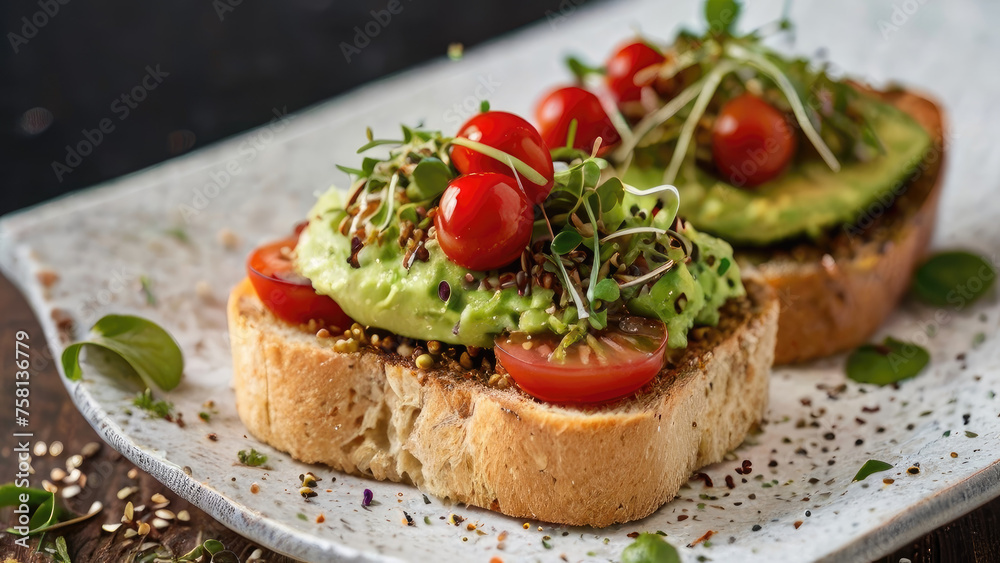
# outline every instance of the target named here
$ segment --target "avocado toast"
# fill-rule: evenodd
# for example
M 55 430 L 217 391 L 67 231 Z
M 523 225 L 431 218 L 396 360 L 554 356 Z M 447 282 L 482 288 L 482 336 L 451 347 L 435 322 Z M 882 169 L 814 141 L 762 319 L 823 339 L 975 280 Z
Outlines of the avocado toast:
M 832 77 L 827 66 L 785 57 L 761 45 L 767 29 L 739 35 L 733 30 L 740 5 L 735 2 L 706 2 L 706 16 L 710 30 L 702 35 L 682 31 L 673 44 L 662 46 L 638 37 L 617 49 L 603 69 L 591 69 L 575 61 L 570 65 L 592 92 L 576 87 L 556 89 L 540 101 L 538 116 L 543 136 L 549 140 L 573 138 L 562 143 L 584 147 L 599 142 L 624 182 L 640 188 L 674 183 L 682 196 L 680 212 L 698 228 L 733 243 L 738 261 L 774 287 L 782 304 L 776 359 L 777 364 L 805 361 L 850 349 L 866 341 L 899 302 L 933 231 L 944 159 L 944 132 L 941 111 L 931 100 L 898 88 L 878 92 L 851 81 Z M 791 24 L 783 19 L 772 28 L 787 29 Z
M 672 498 L 694 469 L 721 460 L 763 418 L 777 326 L 777 300 L 765 284 L 742 278 L 728 243 L 698 231 L 677 216 L 676 192 L 668 187 L 641 192 L 606 174 L 607 162 L 586 151 L 560 150 L 553 158 L 535 129 L 520 117 L 484 109 L 453 137 L 404 127 L 402 139 L 371 139 L 359 152 L 389 144 L 388 156 L 365 158 L 347 195 L 332 189 L 320 197 L 297 236 L 257 249 L 248 260 L 248 279 L 232 291 L 228 307 L 238 413 L 253 435 L 303 461 L 324 463 L 343 471 L 412 484 L 428 493 L 512 515 L 568 524 L 603 526 L 644 517 Z M 647 208 L 630 200 L 666 191 Z

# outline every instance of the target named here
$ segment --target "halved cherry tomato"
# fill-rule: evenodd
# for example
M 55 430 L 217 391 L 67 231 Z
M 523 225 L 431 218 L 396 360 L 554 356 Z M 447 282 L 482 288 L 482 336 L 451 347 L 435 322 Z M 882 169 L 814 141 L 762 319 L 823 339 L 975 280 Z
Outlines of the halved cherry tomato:
M 661 321 L 637 317 L 626 317 L 619 322 L 617 327 L 607 329 L 595 335 L 592 343 L 585 339 L 571 345 L 566 351 L 565 360 L 549 359 L 562 337 L 549 333 L 530 335 L 519 333 L 499 337 L 494 341 L 497 360 L 525 392 L 541 400 L 560 403 L 590 403 L 612 400 L 632 393 L 651 381 L 663 367 L 668 332 Z
M 466 268 L 483 271 L 502 267 L 516 260 L 530 242 L 534 217 L 533 208 L 512 177 L 497 173 L 481 173 L 461 175 L 451 181 L 441 197 L 440 206 L 434 220 L 439 245 L 448 258 L 453 262 Z
M 518 116 L 510 113 L 497 111 L 490 111 L 478 114 L 465 123 L 456 136 L 470 139 L 498 149 L 519 159 L 543 176 L 547 181 L 541 185 L 528 181 L 522 174 L 518 174 L 530 203 L 538 204 L 545 200 L 553 186 L 554 168 L 549 149 L 538 132 L 529 122 Z M 513 177 L 514 173 L 509 164 L 464 147 L 454 146 L 451 153 L 453 163 L 458 171 L 463 174 L 493 172 Z
M 267 308 L 281 319 L 293 324 L 305 324 L 314 319 L 325 325 L 345 329 L 351 326 L 353 322 L 333 299 L 328 296 L 316 293 L 310 281 L 293 270 L 293 266 L 289 253 L 297 245 L 297 238 L 293 237 L 263 245 L 252 252 L 247 261 L 248 276 L 258 295 Z
M 664 55 L 645 43 L 636 41 L 626 44 L 616 51 L 608 61 L 606 65 L 606 83 L 620 106 L 625 103 L 639 101 L 643 88 L 651 85 L 655 79 L 655 74 L 641 77 L 641 82 L 637 82 L 636 75 L 640 71 L 650 66 L 663 63 L 665 59 Z
M 714 160 L 720 172 L 727 177 L 730 183 L 739 187 L 752 187 L 767 181 L 779 175 L 793 158 L 797 144 L 795 133 L 782 112 L 754 95 L 746 93 L 728 101 L 722 108 L 713 127 L 712 146 Z
M 571 122 L 576 119 L 577 125 L 572 147 L 589 152 L 599 136 L 603 141 L 597 155 L 603 155 L 612 149 L 620 140 L 620 135 L 605 111 L 596 95 L 582 88 L 576 87 L 563 87 L 552 91 L 540 101 L 536 109 L 536 117 L 543 140 L 549 148 L 566 146 Z

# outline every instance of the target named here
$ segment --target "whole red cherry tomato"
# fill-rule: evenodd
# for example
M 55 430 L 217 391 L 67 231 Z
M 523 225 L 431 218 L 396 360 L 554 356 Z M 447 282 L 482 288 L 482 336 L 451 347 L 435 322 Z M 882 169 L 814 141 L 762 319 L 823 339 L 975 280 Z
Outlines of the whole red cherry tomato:
M 434 220 L 437 240 L 446 256 L 453 262 L 466 268 L 483 271 L 499 268 L 515 261 L 530 242 L 534 217 L 533 207 L 511 176 L 497 173 L 475 173 L 459 176 L 451 181 L 441 197 L 440 206 Z
M 720 172 L 725 175 L 730 183 L 739 187 L 752 187 L 765 182 L 779 175 L 793 158 L 797 144 L 795 132 L 786 119 L 784 114 L 766 102 L 751 94 L 747 93 L 730 100 L 723 106 L 714 124 L 712 135 L 712 147 L 714 160 Z
M 551 148 L 566 146 L 571 122 L 576 119 L 577 125 L 572 147 L 589 152 L 592 148 L 596 139 L 600 137 L 603 141 L 597 155 L 604 155 L 620 141 L 620 135 L 605 111 L 596 95 L 582 88 L 576 87 L 563 87 L 552 91 L 540 101 L 536 109 L 536 117 L 543 140 Z
M 305 324 L 314 319 L 326 325 L 334 326 L 343 330 L 349 328 L 353 323 L 352 319 L 346 315 L 332 298 L 317 293 L 308 279 L 296 273 L 293 268 L 290 252 L 297 245 L 297 238 L 293 237 L 266 244 L 254 250 L 249 257 L 247 263 L 248 276 L 258 296 L 268 309 L 284 321 L 294 324 Z
M 529 122 L 518 116 L 510 113 L 497 111 L 488 111 L 474 116 L 463 125 L 456 136 L 470 139 L 495 148 L 517 158 L 542 175 L 546 180 L 544 184 L 536 184 L 528 180 L 521 173 L 517 174 L 531 203 L 538 204 L 545 200 L 553 185 L 554 171 L 553 164 L 549 150 L 538 132 Z M 452 150 L 451 156 L 453 163 L 458 171 L 463 174 L 493 172 L 513 177 L 514 173 L 510 165 L 468 148 L 455 145 Z
M 665 59 L 664 55 L 645 43 L 636 41 L 625 45 L 615 52 L 606 64 L 606 83 L 620 106 L 626 103 L 640 101 L 642 89 L 652 84 L 655 80 L 655 75 L 651 74 L 647 77 L 641 77 L 641 83 L 636 82 L 636 73 L 650 66 L 663 63 Z

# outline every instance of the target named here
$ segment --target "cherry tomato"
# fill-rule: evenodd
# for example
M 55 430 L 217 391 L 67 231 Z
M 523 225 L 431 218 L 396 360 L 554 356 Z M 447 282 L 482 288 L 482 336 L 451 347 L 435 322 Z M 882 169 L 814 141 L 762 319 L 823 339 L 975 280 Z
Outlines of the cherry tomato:
M 530 335 L 518 333 L 497 337 L 495 349 L 497 360 L 525 392 L 541 400 L 560 403 L 589 403 L 613 400 L 631 394 L 651 381 L 663 367 L 667 333 L 665 325 L 661 321 L 637 317 L 625 317 L 616 326 L 595 334 L 596 346 L 583 339 L 567 348 L 565 358 L 561 360 L 549 358 L 563 337 L 549 333 Z
M 783 113 L 759 98 L 750 94 L 744 94 L 728 101 L 722 108 L 714 125 L 712 135 L 712 148 L 714 160 L 720 172 L 726 176 L 730 183 L 739 187 L 753 187 L 774 178 L 784 170 L 793 157 L 797 145 L 795 132 L 790 126 Z
M 253 251 L 247 261 L 248 276 L 258 295 L 267 308 L 282 320 L 294 324 L 305 324 L 314 319 L 326 325 L 346 329 L 354 323 L 329 296 L 317 294 L 309 280 L 295 272 L 289 253 L 298 244 L 295 237 L 266 244 Z
M 566 146 L 571 122 L 575 119 L 577 123 L 573 147 L 590 152 L 596 139 L 600 137 L 603 141 L 597 155 L 603 155 L 612 149 L 620 140 L 620 136 L 596 95 L 582 88 L 576 87 L 565 87 L 554 90 L 541 100 L 536 109 L 536 117 L 543 140 L 551 148 Z
M 665 59 L 664 55 L 643 42 L 636 41 L 626 44 L 613 54 L 606 64 L 606 74 L 605 78 L 608 86 L 620 106 L 629 102 L 640 101 L 642 89 L 653 84 L 656 75 L 643 76 L 641 84 L 636 82 L 636 73 L 650 66 L 663 63 Z
M 469 269 L 483 271 L 502 267 L 516 260 L 530 242 L 534 217 L 533 208 L 512 177 L 497 173 L 480 173 L 460 176 L 451 181 L 441 197 L 440 206 L 434 219 L 437 239 L 443 251 L 452 262 Z
M 507 112 L 491 111 L 478 114 L 464 124 L 456 136 L 463 137 L 488 145 L 514 156 L 535 170 L 547 180 L 543 185 L 532 183 L 519 173 L 518 174 L 529 200 L 533 204 L 538 204 L 545 200 L 552 188 L 554 175 L 553 163 L 548 148 L 538 132 L 530 123 L 518 116 Z M 451 153 L 453 163 L 458 171 L 463 174 L 490 172 L 498 173 L 513 177 L 514 173 L 509 164 L 464 147 L 454 146 Z

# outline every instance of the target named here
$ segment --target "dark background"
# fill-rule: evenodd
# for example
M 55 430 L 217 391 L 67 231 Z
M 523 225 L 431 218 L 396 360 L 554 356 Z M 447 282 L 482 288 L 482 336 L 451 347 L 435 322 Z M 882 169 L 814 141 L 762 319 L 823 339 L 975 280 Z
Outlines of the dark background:
M 534 21 L 546 19 L 559 9 L 583 4 L 586 0 L 514 0 L 479 2 L 428 0 L 397 0 L 396 14 L 385 12 L 391 1 L 284 0 L 260 4 L 242 0 L 175 0 L 140 2 L 109 2 L 105 0 L 7 0 L 0 3 L 0 29 L 5 37 L 0 49 L 0 214 L 155 164 L 271 120 L 275 105 L 294 111 L 377 78 L 445 54 L 449 43 L 457 42 L 469 47 Z M 148 68 L 157 68 L 168 75 L 130 109 L 120 97 L 141 85 Z M 100 139 L 77 166 L 54 171 L 53 163 L 77 163 L 67 156 L 67 145 L 88 144 L 87 138 Z M 369 27 L 380 31 L 366 44 L 354 42 L 358 31 L 377 18 L 376 11 L 387 24 Z M 347 62 L 342 44 L 363 46 Z M 108 133 L 98 132 L 102 119 L 115 128 Z

